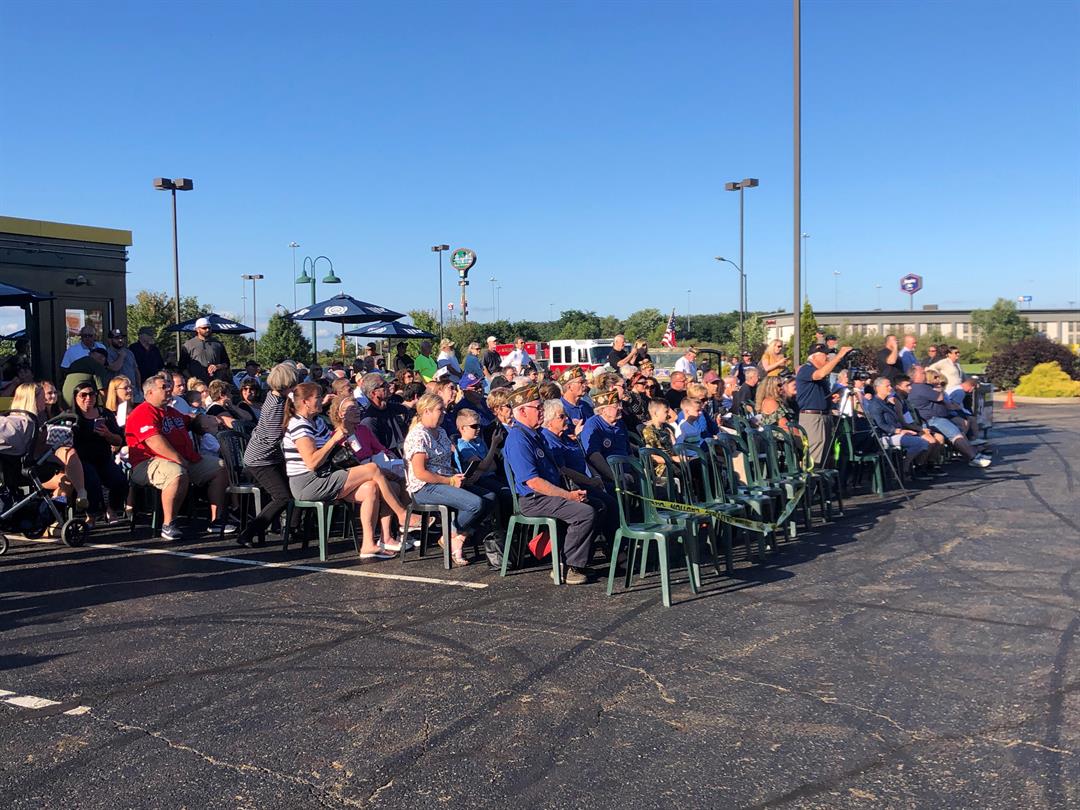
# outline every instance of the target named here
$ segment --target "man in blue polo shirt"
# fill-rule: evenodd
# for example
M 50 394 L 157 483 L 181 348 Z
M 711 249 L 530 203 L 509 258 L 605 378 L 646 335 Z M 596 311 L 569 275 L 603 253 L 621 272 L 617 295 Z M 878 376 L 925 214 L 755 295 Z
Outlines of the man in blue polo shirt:
M 588 503 L 588 493 L 584 490 L 569 491 L 563 488 L 561 476 L 552 455 L 539 430 L 543 417 L 543 405 L 537 386 L 531 385 L 516 389 L 508 400 L 514 418 L 503 449 L 505 463 L 512 474 L 521 514 L 533 517 L 552 517 L 567 525 L 560 548 L 566 567 L 563 577 L 568 586 L 587 583 L 585 569 L 591 557 L 596 509 Z
M 565 371 L 560 378 L 563 395 L 561 401 L 567 417 L 567 426 L 563 437 L 578 437 L 586 421 L 594 415 L 593 407 L 583 398 L 587 391 L 587 383 L 579 367 L 574 367 Z
M 580 441 L 589 462 L 602 477 L 613 486 L 614 478 L 606 459 L 613 455 L 630 455 L 627 430 L 622 420 L 622 406 L 618 390 L 613 389 L 596 393 L 593 398 L 597 413 L 586 421 L 580 433 Z
M 831 417 L 829 411 L 830 393 L 829 376 L 840 362 L 851 350 L 850 346 L 841 347 L 835 354 L 829 354 L 828 348 L 821 342 L 810 347 L 807 362 L 799 367 L 796 373 L 796 400 L 799 412 L 798 423 L 806 432 L 811 456 L 816 467 L 823 464 L 826 449 L 831 441 Z

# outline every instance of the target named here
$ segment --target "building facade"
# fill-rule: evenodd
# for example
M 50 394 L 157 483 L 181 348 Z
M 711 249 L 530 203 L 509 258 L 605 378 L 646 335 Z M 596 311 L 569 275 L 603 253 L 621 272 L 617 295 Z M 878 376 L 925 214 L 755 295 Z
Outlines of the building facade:
M 951 310 L 925 309 L 921 310 L 893 310 L 814 312 L 817 322 L 825 331 L 854 333 L 863 335 L 910 334 L 920 335 L 939 334 L 946 338 L 973 340 L 974 336 L 970 310 Z M 1080 345 L 1080 309 L 1066 309 L 1052 310 L 1033 309 L 1020 311 L 1020 315 L 1028 321 L 1034 329 L 1051 340 L 1071 346 Z M 793 334 L 793 317 L 791 313 L 773 313 L 765 316 L 767 338 L 789 340 Z
M 90 324 L 97 330 L 100 340 L 110 328 L 126 329 L 126 278 L 127 248 L 133 243 L 130 231 L 0 216 L 0 279 L 10 284 L 54 296 L 27 309 L 25 318 L 27 334 L 31 342 L 34 370 L 38 379 L 59 380 L 59 363 L 67 346 L 76 341 L 83 325 Z

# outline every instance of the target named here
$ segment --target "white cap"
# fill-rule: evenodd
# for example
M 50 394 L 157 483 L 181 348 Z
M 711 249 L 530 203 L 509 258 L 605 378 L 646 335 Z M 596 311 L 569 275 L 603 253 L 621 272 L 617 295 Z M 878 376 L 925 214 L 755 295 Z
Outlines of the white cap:
M 201 317 L 196 320 L 195 325 L 196 329 L 205 327 L 209 328 L 211 327 L 211 323 L 209 319 L 205 317 Z
M 496 337 L 494 336 L 488 336 L 486 340 L 488 341 L 486 342 L 498 342 Z

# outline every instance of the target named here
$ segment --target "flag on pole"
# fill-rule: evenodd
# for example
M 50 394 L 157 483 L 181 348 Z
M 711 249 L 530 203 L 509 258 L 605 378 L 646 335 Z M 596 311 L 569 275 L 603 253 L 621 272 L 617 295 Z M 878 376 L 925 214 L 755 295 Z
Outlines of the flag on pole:
M 661 345 L 670 348 L 676 348 L 677 344 L 675 328 L 675 311 L 674 307 L 668 320 L 665 332 L 661 340 Z

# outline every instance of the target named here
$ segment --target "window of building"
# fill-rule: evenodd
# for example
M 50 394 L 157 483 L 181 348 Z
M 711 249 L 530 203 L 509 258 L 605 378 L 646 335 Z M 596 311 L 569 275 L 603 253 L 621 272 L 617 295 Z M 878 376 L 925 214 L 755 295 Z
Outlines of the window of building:
M 103 340 L 105 328 L 104 309 L 100 307 L 65 309 L 66 346 L 70 346 L 78 342 L 80 330 L 87 325 L 91 326 L 95 329 L 99 341 Z

